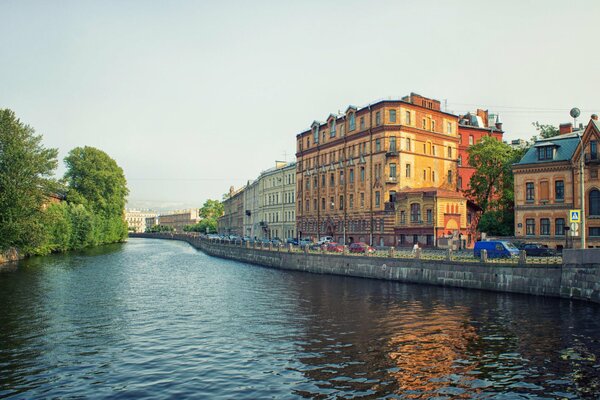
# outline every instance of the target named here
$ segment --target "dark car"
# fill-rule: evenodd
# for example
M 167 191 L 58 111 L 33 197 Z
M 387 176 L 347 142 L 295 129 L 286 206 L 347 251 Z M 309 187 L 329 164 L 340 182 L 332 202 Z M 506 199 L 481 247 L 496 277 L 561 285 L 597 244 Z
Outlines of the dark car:
M 328 252 L 333 252 L 342 253 L 344 248 L 344 245 L 335 242 L 331 242 L 326 245 L 327 246 L 326 248 Z
M 357 243 L 352 243 L 349 247 L 349 251 L 352 253 L 371 253 L 375 251 L 375 249 L 367 244 L 363 242 L 355 242 Z
M 527 256 L 538 256 L 542 257 L 547 256 L 556 256 L 556 251 L 552 249 L 548 248 L 548 246 L 536 243 L 527 243 L 522 246 L 522 250 L 524 250 Z
M 287 238 L 286 243 L 289 244 L 296 245 L 296 247 L 299 243 L 298 239 L 294 238 Z

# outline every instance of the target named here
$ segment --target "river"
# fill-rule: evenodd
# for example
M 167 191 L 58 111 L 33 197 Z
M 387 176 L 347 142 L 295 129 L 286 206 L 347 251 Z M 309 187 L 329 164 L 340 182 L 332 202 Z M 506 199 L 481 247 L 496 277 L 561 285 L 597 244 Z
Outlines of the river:
M 428 286 L 276 270 L 210 257 L 182 242 L 132 238 L 125 244 L 105 246 L 83 252 L 27 259 L 0 272 L 0 398 L 174 398 L 234 398 L 238 399 L 281 398 L 600 398 L 600 305 L 559 299 Z

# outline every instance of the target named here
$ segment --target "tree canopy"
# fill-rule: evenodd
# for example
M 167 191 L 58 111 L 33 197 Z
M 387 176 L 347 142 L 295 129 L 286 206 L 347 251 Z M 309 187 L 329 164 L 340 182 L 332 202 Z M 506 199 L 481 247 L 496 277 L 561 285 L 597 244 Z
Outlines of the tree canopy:
M 41 216 L 43 212 L 43 205 L 47 200 L 49 195 L 57 190 L 57 181 L 52 177 L 57 164 L 58 149 L 46 148 L 42 145 L 42 135 L 36 135 L 34 129 L 24 124 L 15 116 L 14 112 L 8 109 L 0 109 L 0 250 L 4 250 L 10 247 L 17 247 L 22 248 L 36 245 L 42 238 L 43 227 L 41 223 Z
M 546 124 L 541 124 L 537 121 L 532 123 L 532 124 L 539 133 L 540 138 L 550 138 L 559 135 L 559 129 L 556 127 L 552 125 Z M 535 135 L 534 137 L 534 142 L 537 137 Z
M 464 192 L 483 210 L 479 223 L 478 230 L 492 234 L 503 235 L 510 235 L 514 230 L 514 196 L 512 164 L 518 161 L 523 155 L 523 150 L 516 149 L 492 137 L 484 137 L 481 141 L 468 149 L 470 165 L 475 168 L 475 172 L 471 178 L 469 188 Z
M 194 225 L 187 226 L 184 230 L 189 231 L 206 233 L 207 232 L 211 233 L 213 232 L 217 232 L 217 221 L 219 217 L 223 215 L 224 208 L 222 202 L 217 200 L 207 199 L 199 211 L 199 215 L 203 218 L 200 222 Z

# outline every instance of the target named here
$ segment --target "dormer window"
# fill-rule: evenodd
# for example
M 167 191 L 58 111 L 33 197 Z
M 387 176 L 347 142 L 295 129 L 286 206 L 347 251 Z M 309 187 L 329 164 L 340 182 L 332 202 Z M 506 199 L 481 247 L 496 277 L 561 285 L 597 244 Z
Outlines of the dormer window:
M 351 113 L 349 116 L 349 131 L 352 131 L 356 129 L 355 113 Z
M 313 142 L 316 144 L 320 143 L 319 142 L 319 130 L 320 124 L 316 121 L 314 122 L 313 122 L 312 126 Z
M 552 145 L 545 145 L 547 146 L 538 147 L 538 160 L 542 161 L 543 160 L 552 160 L 554 155 L 554 146 Z
M 334 118 L 331 122 L 330 127 L 330 137 L 332 138 L 336 136 L 336 122 Z

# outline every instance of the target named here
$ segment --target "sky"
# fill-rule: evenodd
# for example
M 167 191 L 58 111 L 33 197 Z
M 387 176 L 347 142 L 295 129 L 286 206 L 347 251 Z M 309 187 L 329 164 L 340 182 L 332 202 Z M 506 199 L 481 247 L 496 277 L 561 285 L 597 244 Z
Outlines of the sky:
M 578 122 L 586 123 L 592 113 L 600 113 L 598 90 L 600 63 L 598 24 L 600 2 L 596 1 L 310 1 L 52 1 L 0 0 L 0 108 L 9 108 L 44 137 L 45 146 L 58 148 L 61 165 L 56 175 L 64 174 L 63 158 L 75 147 L 88 145 L 105 150 L 124 170 L 130 191 L 128 207 L 163 209 L 199 207 L 209 198 L 219 199 L 232 186 L 239 187 L 279 160 L 294 161 L 295 135 L 309 128 L 313 120 L 325 120 L 330 113 L 342 112 L 350 105 L 363 106 L 384 98 L 398 98 L 413 92 L 442 101 L 450 112 L 459 113 L 484 108 L 500 115 L 507 140 L 530 137 L 536 133 L 532 121 L 553 125 L 572 121 L 568 111 L 575 106 L 583 112 Z

